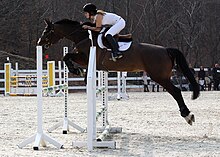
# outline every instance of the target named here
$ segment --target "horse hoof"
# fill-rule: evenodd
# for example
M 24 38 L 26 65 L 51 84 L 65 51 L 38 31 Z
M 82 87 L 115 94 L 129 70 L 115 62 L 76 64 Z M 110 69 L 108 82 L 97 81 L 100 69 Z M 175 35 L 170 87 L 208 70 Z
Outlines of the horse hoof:
M 189 115 L 185 117 L 184 118 L 189 125 L 190 125 L 194 124 L 192 123 L 195 122 L 195 118 L 194 114 L 190 113 L 189 114 Z

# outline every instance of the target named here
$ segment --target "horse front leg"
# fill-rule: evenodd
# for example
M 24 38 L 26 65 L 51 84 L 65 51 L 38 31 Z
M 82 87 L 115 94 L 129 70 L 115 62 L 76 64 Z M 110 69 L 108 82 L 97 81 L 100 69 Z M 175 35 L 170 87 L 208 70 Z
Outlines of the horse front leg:
M 170 93 L 177 102 L 179 107 L 179 109 L 181 116 L 185 119 L 188 124 L 192 125 L 193 122 L 195 122 L 195 118 L 194 114 L 191 113 L 185 103 L 182 96 L 181 91 L 181 90 L 173 85 L 170 81 L 171 80 L 168 80 L 164 81 L 157 82 L 159 83 Z
M 63 60 L 68 68 L 69 72 L 70 72 L 76 75 L 83 76 L 83 69 L 80 67 L 79 66 L 77 63 L 73 62 L 71 58 L 71 54 L 67 53 L 63 58 Z

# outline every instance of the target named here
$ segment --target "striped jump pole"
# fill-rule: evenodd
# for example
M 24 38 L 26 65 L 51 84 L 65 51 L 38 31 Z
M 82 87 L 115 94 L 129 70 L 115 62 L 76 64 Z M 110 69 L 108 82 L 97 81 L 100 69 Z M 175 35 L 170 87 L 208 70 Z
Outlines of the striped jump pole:
M 33 150 L 39 150 L 40 144 L 44 147 L 46 147 L 46 141 L 50 143 L 59 149 L 60 148 L 62 148 L 63 144 L 60 143 L 53 139 L 49 136 L 43 132 L 43 125 L 42 127 L 43 122 L 42 120 L 43 112 L 42 103 L 43 105 L 42 87 L 42 50 L 42 46 L 37 46 L 37 83 L 37 133 L 35 134 L 18 145 L 19 148 L 22 148 L 31 143 L 34 142 Z
M 48 132 L 51 132 L 61 126 L 63 126 L 63 134 L 67 134 L 67 133 L 69 130 L 69 126 L 71 126 L 77 130 L 81 132 L 83 132 L 86 130 L 84 129 L 78 125 L 68 119 L 68 106 L 67 108 L 68 102 L 68 88 L 64 88 L 64 116 L 63 120 L 59 122 L 52 127 L 48 129 Z M 64 84 L 68 85 L 68 71 L 67 67 L 64 62 Z M 63 49 L 64 55 L 65 56 L 68 52 L 68 47 L 64 47 Z
M 53 94 L 56 92 L 54 91 L 60 90 L 58 91 L 63 90 L 64 90 L 68 89 L 68 85 L 66 84 L 58 84 L 60 85 L 56 85 L 48 87 L 44 87 L 43 89 L 43 93 L 47 95 L 50 95 L 51 93 Z

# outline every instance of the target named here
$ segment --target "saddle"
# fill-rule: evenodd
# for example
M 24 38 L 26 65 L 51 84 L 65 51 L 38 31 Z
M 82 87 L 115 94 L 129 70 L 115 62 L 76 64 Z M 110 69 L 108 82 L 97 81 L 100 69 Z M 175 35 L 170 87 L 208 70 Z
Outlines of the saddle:
M 113 37 L 116 39 L 118 39 L 119 42 L 128 42 L 132 41 L 132 34 L 127 34 L 123 35 L 119 34 L 117 34 Z
M 123 35 L 119 34 L 116 34 L 114 37 L 114 39 L 118 42 L 119 50 L 120 51 L 125 51 L 131 46 L 132 40 L 132 34 L 127 34 Z M 101 30 L 97 40 L 99 47 L 103 49 L 106 48 L 106 49 L 110 49 L 110 45 L 107 41 L 107 40 L 104 35 L 110 28 L 111 27 L 103 27 L 103 29 Z

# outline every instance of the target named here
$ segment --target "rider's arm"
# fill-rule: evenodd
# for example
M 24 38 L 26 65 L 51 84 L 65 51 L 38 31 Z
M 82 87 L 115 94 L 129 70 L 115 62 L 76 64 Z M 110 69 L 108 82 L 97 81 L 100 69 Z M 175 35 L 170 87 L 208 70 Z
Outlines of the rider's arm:
M 102 25 L 102 23 L 103 15 L 99 14 L 97 14 L 96 21 L 95 20 L 96 26 L 97 27 L 93 27 L 85 25 L 83 27 L 84 29 L 88 29 L 93 31 L 97 31 L 97 32 L 101 31 Z

